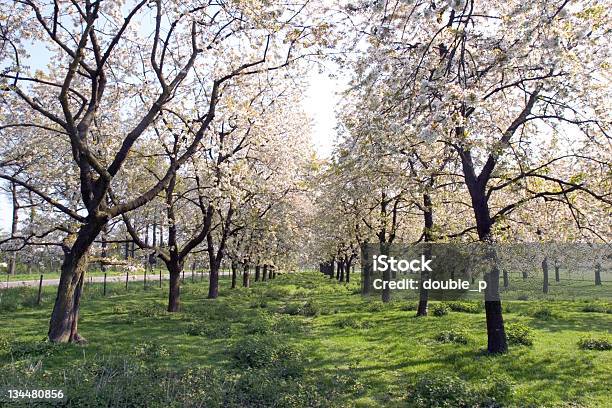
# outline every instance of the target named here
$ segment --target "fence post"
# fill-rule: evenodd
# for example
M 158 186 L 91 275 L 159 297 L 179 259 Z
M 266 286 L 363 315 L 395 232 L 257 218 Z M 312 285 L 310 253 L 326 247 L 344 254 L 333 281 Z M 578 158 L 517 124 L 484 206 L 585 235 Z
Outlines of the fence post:
M 125 285 L 125 289 L 128 290 L 129 273 L 129 272 L 130 271 L 126 271 L 126 278 Z
M 104 273 L 103 291 L 103 296 L 106 296 L 107 292 L 107 273 Z
M 38 292 L 37 301 L 37 305 L 40 305 L 41 301 L 42 284 L 43 278 L 43 274 L 41 274 L 40 277 Z

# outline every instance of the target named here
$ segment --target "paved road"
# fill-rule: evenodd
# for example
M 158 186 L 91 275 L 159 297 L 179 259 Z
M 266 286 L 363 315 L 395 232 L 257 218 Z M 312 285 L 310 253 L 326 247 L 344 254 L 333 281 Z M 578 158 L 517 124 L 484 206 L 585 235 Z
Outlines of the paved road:
M 35 287 L 39 285 L 39 280 L 23 280 L 11 281 L 7 282 L 6 280 L 0 284 L 1 289 L 20 287 L 22 286 L 29 287 Z M 107 283 L 126 282 L 126 275 L 113 275 L 111 276 L 107 276 Z M 104 282 L 104 276 L 86 276 L 87 282 L 90 283 L 100 283 Z M 59 279 L 44 279 L 43 276 L 42 286 L 59 286 Z M 144 274 L 138 275 L 129 274 L 129 281 L 132 282 L 144 281 L 145 276 Z M 159 281 L 159 271 L 155 271 L 151 274 L 147 274 L 147 281 Z M 192 276 L 192 272 L 186 271 L 184 275 L 185 280 L 190 280 Z M 201 273 L 196 271 L 194 274 L 194 280 L 199 280 Z M 162 274 L 162 280 L 169 280 L 169 274 Z M 220 275 L 226 275 L 229 273 L 224 271 Z M 204 277 L 208 277 L 208 273 L 203 273 Z

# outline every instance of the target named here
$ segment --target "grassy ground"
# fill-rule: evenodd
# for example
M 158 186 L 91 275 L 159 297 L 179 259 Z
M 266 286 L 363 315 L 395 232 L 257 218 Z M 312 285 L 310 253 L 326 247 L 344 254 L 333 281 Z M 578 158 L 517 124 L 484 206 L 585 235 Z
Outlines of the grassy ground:
M 528 345 L 513 344 L 505 356 L 488 356 L 483 350 L 486 345 L 484 314 L 480 303 L 449 303 L 455 312 L 434 302 L 431 309 L 441 316 L 414 318 L 414 301 L 396 301 L 384 306 L 376 299 L 362 299 L 357 284 L 338 284 L 316 273 L 284 275 L 271 282 L 255 283 L 252 288 L 231 290 L 223 279 L 220 299 L 206 300 L 207 284 L 185 282 L 182 291 L 183 312 L 171 315 L 164 311 L 167 282 L 162 289 L 133 284 L 127 293 L 122 284 L 110 285 L 107 297 L 101 295 L 101 284 L 86 287 L 79 329 L 90 342 L 84 346 L 43 344 L 55 289 L 45 287 L 42 306 L 35 306 L 35 289 L 21 288 L 0 292 L 0 387 L 40 387 L 64 389 L 69 397 L 64 404 L 74 406 L 146 406 L 171 406 L 171 400 L 178 406 L 360 406 L 364 407 L 443 406 L 529 406 L 600 407 L 611 406 L 612 362 L 610 351 L 584 350 L 577 345 L 581 338 L 610 339 L 612 317 L 610 304 L 604 301 L 507 301 L 505 319 L 514 340 Z M 599 288 L 605 294 L 609 287 Z

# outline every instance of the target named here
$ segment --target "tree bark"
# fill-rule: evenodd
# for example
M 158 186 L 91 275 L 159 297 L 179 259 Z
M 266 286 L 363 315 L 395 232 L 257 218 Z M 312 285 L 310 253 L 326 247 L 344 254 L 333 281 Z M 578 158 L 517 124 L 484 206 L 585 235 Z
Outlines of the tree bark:
M 219 244 L 219 248 L 215 252 L 213 238 L 210 230 L 207 234 L 208 254 L 210 271 L 209 278 L 209 284 L 208 299 L 217 299 L 219 292 L 219 272 L 224 254 L 225 240 L 223 237 Z
M 169 300 L 168 298 L 168 312 L 178 312 L 180 309 L 180 279 L 182 268 L 178 265 L 173 265 L 168 268 L 170 275 Z
M 218 297 L 219 287 L 219 277 L 220 263 L 213 257 L 208 264 L 210 265 L 209 284 L 208 299 L 215 299 Z
M 598 262 L 595 266 L 595 284 L 596 286 L 600 286 L 602 285 L 601 274 L 601 263 Z
M 542 262 L 543 280 L 543 293 L 547 294 L 549 291 L 549 275 L 548 262 L 547 257 L 545 257 Z
M 485 276 L 487 283 L 487 288 L 485 292 L 485 304 L 486 320 L 488 340 L 488 352 L 492 354 L 505 353 L 508 348 L 503 319 L 501 301 L 499 298 L 499 270 L 496 264 Z M 462 161 L 466 178 L 466 182 L 470 195 L 476 222 L 478 236 L 480 241 L 486 244 L 491 243 L 491 230 L 493 223 L 490 216 L 490 212 L 487 199 L 485 192 L 486 180 L 479 180 L 475 178 L 470 155 L 462 154 Z M 496 257 L 493 247 L 491 256 Z
M 217 250 L 215 251 L 214 239 L 210 227 L 208 230 L 206 237 L 208 248 L 210 270 L 209 281 L 209 288 L 208 299 L 215 299 L 218 297 L 219 289 L 219 273 L 222 261 L 225 254 L 225 250 L 227 239 L 229 235 L 229 225 L 233 212 L 230 205 L 226 218 Z M 211 223 L 214 209 L 210 204 L 206 211 L 207 222 Z
M 243 272 L 243 287 L 250 287 L 250 268 L 249 264 L 245 262 Z
M 370 295 L 372 287 L 371 286 L 371 264 L 367 258 L 365 257 L 370 255 L 365 253 L 367 252 L 362 249 L 361 264 L 361 295 Z
M 507 353 L 508 347 L 503 318 L 501 301 L 499 298 L 499 269 L 495 264 L 491 271 L 484 276 L 487 283 L 487 288 L 485 292 L 485 306 L 488 341 L 488 352 L 492 354 Z
M 488 342 L 488 352 L 492 354 L 505 353 L 508 349 L 503 318 L 501 301 L 499 298 L 499 269 L 495 264 L 491 271 L 484 276 L 487 283 L 487 288 L 485 292 L 485 306 Z
M 386 284 L 382 291 L 382 302 L 386 303 L 390 302 L 391 298 L 391 292 L 388 284 Z M 383 282 L 389 283 L 391 279 L 391 273 L 390 268 L 386 268 L 386 269 L 383 273 Z M 381 243 L 381 255 L 389 255 L 388 244 L 386 243 Z
M 345 270 L 346 276 L 346 283 L 350 283 L 350 281 L 351 265 L 353 260 L 353 256 L 352 256 L 348 259 Z
M 424 317 L 428 315 L 428 290 L 424 288 L 423 282 L 429 278 L 429 274 L 427 271 L 423 270 L 420 275 L 419 296 L 419 300 L 416 315 L 418 317 Z M 426 250 L 426 258 L 431 260 L 431 249 Z
M 126 262 L 129 258 L 129 244 L 128 240 L 129 238 L 130 237 L 126 236 L 126 240 L 124 250 L 124 260 L 126 260 Z
M 504 327 L 501 302 L 499 301 L 485 301 L 486 322 L 487 326 L 488 346 L 488 353 L 503 353 L 507 352 L 507 340 Z
M 555 280 L 556 282 L 560 282 L 560 266 L 558 265 L 556 261 L 555 262 L 554 268 L 555 272 Z
M 351 268 L 350 264 L 346 266 L 346 283 L 351 283 Z
M 11 237 L 16 236 L 18 228 L 19 218 L 19 211 L 20 205 L 17 196 L 17 189 L 15 183 L 11 183 L 12 203 L 12 214 L 11 233 Z M 10 256 L 8 266 L 8 274 L 13 275 L 16 273 L 17 251 L 13 251 Z
M 49 325 L 48 337 L 50 341 L 59 343 L 74 342 L 78 343 L 86 341 L 78 334 L 78 322 L 80 303 L 84 278 L 88 264 L 89 252 L 91 246 L 105 224 L 106 220 L 95 220 L 81 226 L 74 242 L 70 248 L 65 248 L 64 258 L 61 269 L 61 275 L 56 298 Z
M 107 266 L 105 261 L 108 255 L 107 247 L 106 232 L 105 230 L 102 236 L 102 240 L 101 249 L 102 247 L 101 253 L 101 257 L 100 268 L 103 273 L 107 272 Z
M 423 194 L 424 218 L 424 239 L 426 243 L 425 252 L 425 256 L 427 259 L 431 259 L 431 246 L 429 243 L 434 240 L 433 233 L 434 222 L 433 219 L 433 208 L 431 198 L 429 194 L 425 193 Z M 428 290 L 423 287 L 423 282 L 428 279 L 429 275 L 427 271 L 421 271 L 421 283 L 419 287 L 419 301 L 416 316 L 419 317 L 423 317 L 428 315 Z
M 266 264 L 263 265 L 262 277 L 262 281 L 266 282 L 265 281 L 267 280 L 268 270 L 268 265 Z
M 261 265 L 257 264 L 255 268 L 255 282 L 259 282 L 260 280 L 261 269 Z
M 509 275 L 507 270 L 505 268 L 503 271 L 503 282 L 504 288 L 508 288 L 509 286 Z
M 13 251 L 10 256 L 8 264 L 8 268 L 7 273 L 10 275 L 14 275 L 16 272 L 17 256 L 17 252 Z
M 159 229 L 159 246 L 163 248 L 164 246 L 164 233 L 163 222 L 160 222 Z
M 235 289 L 236 288 L 237 270 L 237 263 L 236 261 L 232 261 L 231 264 L 231 271 L 232 275 L 231 280 L 231 289 Z

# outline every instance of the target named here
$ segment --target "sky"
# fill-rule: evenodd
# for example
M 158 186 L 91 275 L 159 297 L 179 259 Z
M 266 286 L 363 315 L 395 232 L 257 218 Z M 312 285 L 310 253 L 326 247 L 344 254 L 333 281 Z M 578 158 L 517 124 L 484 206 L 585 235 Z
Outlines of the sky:
M 319 157 L 326 158 L 330 156 L 333 144 L 335 140 L 335 128 L 337 124 L 336 109 L 340 101 L 340 97 L 338 93 L 342 88 L 342 84 L 337 80 L 329 78 L 327 73 L 312 72 L 311 75 L 309 88 L 302 103 L 305 111 L 312 119 L 313 123 L 311 136 L 313 145 Z

